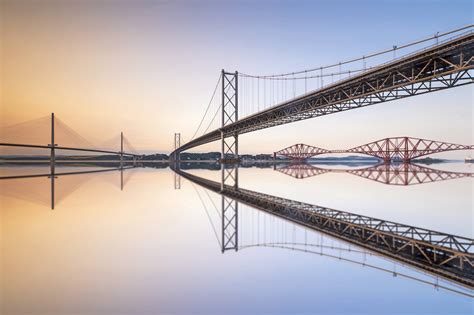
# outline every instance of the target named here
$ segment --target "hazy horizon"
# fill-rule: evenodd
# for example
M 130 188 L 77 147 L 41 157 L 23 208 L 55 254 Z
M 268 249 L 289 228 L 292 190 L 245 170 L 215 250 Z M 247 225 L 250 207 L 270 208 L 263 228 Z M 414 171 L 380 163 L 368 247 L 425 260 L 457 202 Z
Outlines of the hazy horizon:
M 472 3 L 468 1 L 452 1 L 448 7 L 441 1 L 430 2 L 430 14 L 426 15 L 426 1 L 383 2 L 373 1 L 354 2 L 302 1 L 296 7 L 285 1 L 271 1 L 271 10 L 265 3 L 208 1 L 202 2 L 177 2 L 121 1 L 117 2 L 3 1 L 1 5 L 1 127 L 46 116 L 53 112 L 85 139 L 98 144 L 123 132 L 139 151 L 169 153 L 172 149 L 174 132 L 180 132 L 184 143 L 191 138 L 203 114 L 221 69 L 254 74 L 266 74 L 305 69 L 359 56 L 472 23 Z M 326 148 L 347 148 L 387 137 L 408 136 L 464 144 L 473 144 L 472 86 L 466 86 L 391 102 L 272 128 L 240 136 L 240 152 L 249 154 L 273 152 L 296 143 L 303 143 Z M 196 148 L 200 152 L 219 151 L 219 142 Z M 457 152 L 439 156 L 461 158 L 466 154 Z M 392 25 L 381 30 L 373 25 Z M 444 19 L 432 19 L 435 15 Z

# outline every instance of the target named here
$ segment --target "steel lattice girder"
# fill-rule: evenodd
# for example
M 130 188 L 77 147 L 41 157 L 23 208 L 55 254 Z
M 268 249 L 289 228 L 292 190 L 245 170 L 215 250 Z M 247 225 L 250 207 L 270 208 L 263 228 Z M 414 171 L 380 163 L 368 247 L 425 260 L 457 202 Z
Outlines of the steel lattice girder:
M 221 239 L 222 237 L 221 249 L 223 253 L 227 250 L 238 250 L 238 203 L 234 199 L 221 195 L 222 203 L 221 205 L 222 209 L 222 232 Z
M 470 287 L 474 287 L 474 239 L 449 234 L 351 213 L 260 193 L 244 189 L 227 186 L 222 191 L 220 183 L 189 174 L 180 170 L 174 170 L 182 176 L 204 187 L 240 202 L 314 229 L 411 265 Z
M 222 130 L 226 138 L 232 136 L 297 121 L 376 104 L 384 102 L 474 83 L 471 73 L 474 68 L 474 35 L 470 33 L 442 44 L 415 53 L 395 61 L 380 66 L 358 75 L 289 101 L 247 117 L 222 128 L 208 133 L 182 146 L 179 150 L 182 151 L 220 139 Z
M 463 145 L 425 139 L 406 137 L 395 137 L 393 138 L 388 138 L 376 141 L 346 150 L 347 153 L 359 153 L 381 158 L 387 161 L 397 159 L 406 161 L 428 155 L 441 152 L 460 150 L 474 150 L 474 145 Z
M 454 172 L 434 169 L 422 166 L 412 163 L 384 163 L 369 167 L 356 169 L 329 169 L 316 167 L 306 163 L 301 164 L 292 164 L 279 168 L 275 169 L 282 173 L 298 179 L 302 179 L 328 173 L 347 173 L 388 185 L 411 185 L 428 183 L 453 179 L 474 177 L 474 173 L 458 172 Z
M 320 148 L 304 144 L 300 143 L 302 144 L 296 144 L 288 147 L 276 152 L 275 153 L 279 155 L 285 156 L 291 159 L 295 159 L 302 160 L 307 159 L 313 156 L 326 153 L 330 153 L 330 151 L 325 149 Z
M 318 168 L 306 163 L 301 163 L 303 164 L 291 164 L 283 167 L 279 167 L 274 170 L 276 170 L 284 174 L 298 179 L 302 179 L 319 175 L 327 173 L 333 171 L 330 169 Z
M 221 78 L 222 82 L 222 108 L 221 110 L 222 128 L 237 121 L 238 119 L 238 76 L 237 72 L 233 73 L 229 73 L 222 70 Z M 230 137 L 226 137 L 222 131 L 220 135 L 221 139 L 221 161 L 223 162 L 221 165 L 221 189 L 223 189 L 225 185 L 230 185 L 236 187 L 238 186 L 238 168 L 234 167 L 228 168 L 224 166 L 225 161 L 230 157 L 234 161 L 238 159 L 238 135 L 237 133 Z M 226 247 L 226 245 L 223 241 L 223 251 Z
M 405 163 L 401 164 L 381 164 L 374 167 L 354 170 L 347 170 L 348 173 L 372 180 L 390 185 L 409 185 L 422 184 L 459 178 L 474 177 L 474 173 L 456 172 L 438 170 L 411 163 Z
M 393 137 L 379 140 L 352 148 L 347 150 L 329 150 L 303 144 L 296 144 L 274 153 L 295 160 L 304 160 L 317 155 L 329 153 L 352 153 L 363 154 L 376 157 L 387 161 L 396 160 L 409 161 L 413 159 L 432 154 L 449 151 L 464 150 L 474 150 L 474 145 L 464 145 L 410 137 Z

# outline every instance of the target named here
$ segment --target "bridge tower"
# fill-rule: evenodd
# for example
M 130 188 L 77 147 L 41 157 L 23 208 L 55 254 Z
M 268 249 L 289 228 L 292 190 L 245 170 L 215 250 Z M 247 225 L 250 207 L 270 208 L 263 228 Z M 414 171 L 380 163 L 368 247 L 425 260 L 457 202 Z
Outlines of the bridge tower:
M 123 157 L 123 132 L 121 132 L 120 141 L 121 141 L 120 146 L 120 167 L 122 167 Z
M 181 134 L 179 133 L 175 133 L 174 136 L 174 153 L 175 151 L 173 158 L 175 161 L 179 161 L 180 159 L 180 153 L 176 151 L 181 145 Z
M 221 129 L 221 191 L 225 190 L 227 185 L 238 189 L 238 164 L 239 160 L 238 147 L 238 134 L 236 133 L 227 137 Z M 231 73 L 222 70 L 221 78 L 222 84 L 222 97 L 221 126 L 224 127 L 237 121 L 238 119 L 238 72 Z M 221 194 L 222 220 L 222 247 L 221 249 L 223 253 L 227 250 L 238 250 L 238 202 Z
M 55 144 L 55 120 L 54 113 L 52 113 L 51 116 L 51 144 L 47 145 L 51 148 L 50 155 L 50 161 L 51 163 L 55 163 L 55 146 L 56 148 L 57 144 Z
M 56 180 L 55 171 L 55 148 L 58 144 L 55 144 L 55 120 L 54 113 L 52 113 L 51 116 L 51 144 L 48 145 L 51 147 L 50 156 L 50 176 L 49 176 L 51 183 L 51 209 L 54 210 L 55 200 L 55 178 Z
M 172 158 L 176 164 L 177 167 L 179 168 L 180 153 L 176 151 L 181 145 L 181 134 L 179 133 L 175 133 L 174 138 L 174 156 L 169 158 Z M 179 174 L 175 172 L 174 173 L 174 189 L 178 189 L 177 190 L 181 189 L 181 178 Z
M 237 121 L 238 119 L 238 72 L 230 73 L 222 70 L 222 89 L 221 122 L 222 128 Z M 224 167 L 224 164 L 229 164 L 234 165 L 239 162 L 238 147 L 238 133 L 226 137 L 223 130 L 221 128 L 221 150 L 222 188 L 227 184 L 234 186 L 238 185 L 237 167 Z

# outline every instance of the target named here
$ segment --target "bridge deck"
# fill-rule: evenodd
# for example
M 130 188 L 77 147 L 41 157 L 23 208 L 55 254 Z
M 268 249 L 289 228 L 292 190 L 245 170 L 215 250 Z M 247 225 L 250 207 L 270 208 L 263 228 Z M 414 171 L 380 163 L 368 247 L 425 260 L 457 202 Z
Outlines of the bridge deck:
M 438 45 L 422 50 L 394 61 L 369 70 L 361 74 L 287 101 L 265 110 L 239 120 L 226 126 L 203 135 L 179 147 L 175 152 L 180 152 L 201 145 L 218 140 L 223 136 L 228 137 L 284 124 L 384 102 L 427 93 L 472 83 L 473 79 L 470 72 L 474 67 L 474 34 L 470 32 Z
M 135 157 L 140 155 L 132 153 L 116 151 L 105 150 L 89 148 L 81 148 L 61 146 L 55 146 L 54 149 L 57 150 L 78 151 L 82 152 L 99 153 L 119 155 L 130 156 Z M 51 146 L 45 145 L 24 144 L 10 143 L 0 143 L 0 146 L 9 147 L 18 147 L 38 149 L 51 149 Z
M 273 196 L 249 190 L 227 186 L 221 191 L 221 183 L 202 178 L 176 169 L 177 173 L 185 178 L 206 188 L 253 207 L 303 225 L 400 261 L 472 288 L 474 287 L 474 240 L 467 238 L 435 231 L 383 220 L 328 208 L 283 198 Z

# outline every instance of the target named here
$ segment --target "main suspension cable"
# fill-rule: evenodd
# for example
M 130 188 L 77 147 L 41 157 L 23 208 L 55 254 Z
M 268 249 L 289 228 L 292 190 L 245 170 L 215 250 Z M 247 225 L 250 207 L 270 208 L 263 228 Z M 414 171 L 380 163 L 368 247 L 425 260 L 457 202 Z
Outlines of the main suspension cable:
M 239 72 L 239 76 L 246 77 L 266 79 L 279 77 L 292 76 L 299 74 L 307 74 L 308 72 L 321 71 L 325 69 L 331 68 L 351 63 L 362 60 L 365 63 L 367 59 L 371 58 L 392 52 L 394 53 L 398 50 L 404 49 L 409 47 L 423 43 L 435 39 L 436 41 L 436 45 L 440 44 L 439 38 L 455 33 L 465 30 L 473 28 L 474 24 L 471 24 L 466 26 L 445 32 L 441 33 L 438 32 L 431 36 L 418 40 L 413 41 L 399 46 L 395 45 L 391 48 L 376 52 L 366 55 L 348 60 L 343 61 L 336 63 L 304 70 L 293 72 L 284 73 L 267 75 L 252 75 Z M 306 75 L 302 78 L 307 78 Z M 472 33 L 472 30 L 468 31 Z
M 199 124 L 190 141 L 194 139 L 198 132 L 209 110 L 214 98 L 216 94 L 216 92 L 220 82 L 221 82 L 222 77 L 220 74 L 219 77 L 213 92 L 210 100 L 208 104 L 204 114 Z M 212 119 L 211 122 L 212 124 Z M 207 129 L 206 130 L 207 132 Z

